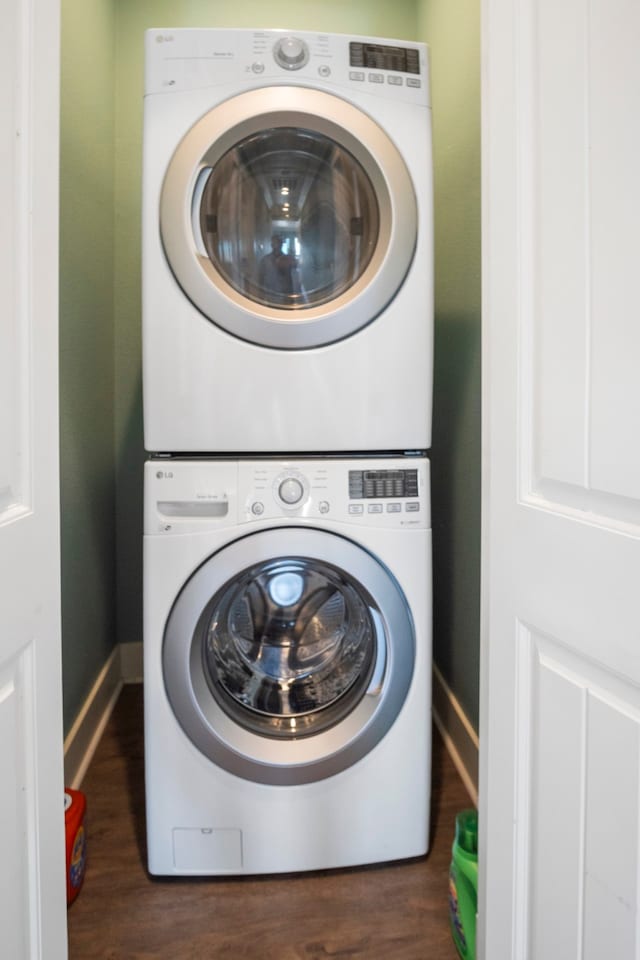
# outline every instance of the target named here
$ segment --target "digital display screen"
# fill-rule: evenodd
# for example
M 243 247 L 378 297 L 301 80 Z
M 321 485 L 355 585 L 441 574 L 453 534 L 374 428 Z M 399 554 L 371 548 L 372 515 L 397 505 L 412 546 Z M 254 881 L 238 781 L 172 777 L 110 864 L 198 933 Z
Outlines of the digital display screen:
M 418 497 L 418 470 L 390 470 L 362 471 L 354 470 L 349 472 L 349 499 L 380 499 Z
M 415 74 L 420 74 L 419 50 L 383 45 L 358 42 L 350 42 L 350 66 L 378 70 L 387 70 Z

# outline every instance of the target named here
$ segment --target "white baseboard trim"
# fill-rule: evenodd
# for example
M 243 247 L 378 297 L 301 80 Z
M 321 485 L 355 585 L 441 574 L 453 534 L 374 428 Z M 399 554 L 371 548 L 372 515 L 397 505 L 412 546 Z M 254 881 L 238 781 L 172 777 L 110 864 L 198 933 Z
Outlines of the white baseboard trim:
M 97 678 L 76 719 L 64 742 L 64 763 L 65 785 L 78 790 L 95 751 L 122 687 L 122 681 L 120 659 L 120 646 L 116 645 Z
M 478 736 L 455 696 L 450 689 L 435 663 L 433 669 L 433 714 L 435 723 L 458 772 L 474 804 L 478 805 L 478 773 L 479 741 Z
M 141 683 L 143 680 L 143 646 L 142 642 L 129 642 L 120 644 L 120 661 L 121 677 L 124 684 L 133 683 Z

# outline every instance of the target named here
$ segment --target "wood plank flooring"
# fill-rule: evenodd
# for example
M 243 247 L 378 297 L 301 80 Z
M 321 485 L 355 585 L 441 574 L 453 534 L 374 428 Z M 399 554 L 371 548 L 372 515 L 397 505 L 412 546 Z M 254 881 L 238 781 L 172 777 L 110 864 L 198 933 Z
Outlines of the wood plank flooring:
M 70 960 L 264 960 L 361 960 L 454 960 L 457 956 L 448 927 L 447 882 L 455 814 L 471 802 L 438 736 L 434 732 L 431 851 L 426 858 L 401 863 L 318 873 L 254 878 L 181 879 L 152 879 L 145 870 L 143 731 L 142 686 L 125 686 L 82 786 L 87 798 L 88 863 L 84 886 L 68 914 Z

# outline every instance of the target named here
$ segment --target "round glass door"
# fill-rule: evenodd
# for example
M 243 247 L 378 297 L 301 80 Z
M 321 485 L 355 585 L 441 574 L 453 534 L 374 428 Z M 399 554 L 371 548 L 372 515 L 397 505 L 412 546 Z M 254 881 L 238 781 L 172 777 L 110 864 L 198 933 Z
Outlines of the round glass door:
M 379 212 L 373 184 L 359 161 L 339 144 L 320 132 L 283 126 L 247 137 L 227 151 L 213 168 L 205 168 L 201 174 L 203 183 L 195 192 L 196 211 L 203 244 L 214 268 L 238 294 L 266 307 L 300 311 L 335 299 L 351 288 L 366 271 L 379 237 Z
M 417 237 L 416 197 L 406 164 L 391 139 L 370 117 L 342 99 L 317 90 L 285 86 L 250 90 L 216 106 L 186 133 L 170 160 L 160 196 L 160 230 L 167 261 L 185 294 L 207 318 L 236 337 L 265 346 L 286 349 L 304 349 L 341 340 L 374 320 L 396 294 L 411 264 Z
M 213 762 L 237 776 L 263 783 L 288 784 L 312 782 L 342 771 L 372 750 L 394 722 L 405 701 L 413 674 L 416 636 L 403 592 L 387 569 L 365 549 L 337 534 L 301 527 L 281 527 L 254 533 L 234 541 L 207 559 L 186 582 L 175 601 L 165 627 L 162 656 L 165 690 L 177 720 L 192 743 Z
M 205 670 L 212 693 L 226 712 L 248 729 L 270 736 L 299 737 L 327 729 L 351 711 L 366 690 L 377 658 L 376 626 L 370 611 L 370 602 L 361 589 L 345 572 L 321 562 L 291 557 L 253 566 L 223 586 L 210 603 L 200 624 Z

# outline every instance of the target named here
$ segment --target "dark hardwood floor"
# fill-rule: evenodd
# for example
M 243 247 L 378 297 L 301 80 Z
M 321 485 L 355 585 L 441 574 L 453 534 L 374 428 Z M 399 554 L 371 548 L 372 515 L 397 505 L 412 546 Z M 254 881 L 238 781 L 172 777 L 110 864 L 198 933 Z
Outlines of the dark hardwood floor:
M 143 731 L 142 686 L 125 686 L 82 786 L 87 798 L 88 863 L 84 886 L 68 914 L 70 960 L 280 960 L 321 960 L 327 958 L 386 960 L 454 960 L 457 956 L 448 927 L 447 898 L 448 867 L 456 813 L 471 802 L 438 735 L 434 732 L 431 851 L 426 858 L 403 863 L 306 874 L 252 878 L 184 879 L 152 880 L 145 870 Z

